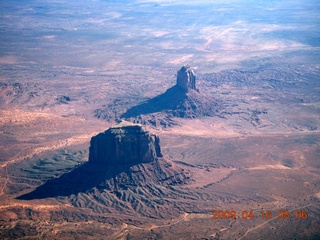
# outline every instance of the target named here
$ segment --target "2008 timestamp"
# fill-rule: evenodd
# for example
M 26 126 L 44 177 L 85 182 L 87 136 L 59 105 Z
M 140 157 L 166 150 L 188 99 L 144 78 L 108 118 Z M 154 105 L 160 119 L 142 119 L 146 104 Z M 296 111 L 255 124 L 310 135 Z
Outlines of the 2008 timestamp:
M 300 219 L 307 219 L 308 215 L 307 210 L 300 210 L 290 211 L 286 209 L 287 210 L 279 210 L 275 212 L 273 212 L 270 210 L 252 211 L 254 210 L 244 210 L 240 212 L 236 212 L 235 210 L 215 210 L 214 209 L 212 218 L 215 219 L 238 219 L 236 218 L 245 219 L 254 219 L 259 218 L 268 220 L 274 218 L 283 219 L 287 220 L 291 218 Z

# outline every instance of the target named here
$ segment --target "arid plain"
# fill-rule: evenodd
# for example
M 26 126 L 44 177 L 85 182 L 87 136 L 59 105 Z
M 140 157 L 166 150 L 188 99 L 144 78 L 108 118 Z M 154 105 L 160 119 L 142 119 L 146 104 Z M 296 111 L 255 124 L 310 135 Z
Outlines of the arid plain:
M 0 235 L 3 239 L 318 239 L 320 235 L 320 146 L 319 25 L 320 7 L 318 1 L 274 1 L 249 3 L 242 1 L 160 1 L 33 1 L 4 1 L 0 3 L 0 203 Z M 117 123 L 130 109 L 163 93 L 175 84 L 177 71 L 185 64 L 191 65 L 197 77 L 197 87 L 201 96 L 214 102 L 211 115 L 181 118 L 160 110 L 128 118 L 143 124 L 148 130 L 160 136 L 162 153 L 174 168 L 189 172 L 191 181 L 184 185 L 162 189 L 165 198 L 148 202 L 141 200 L 148 192 L 144 189 L 122 198 L 114 206 L 105 198 L 98 199 L 95 194 L 98 188 L 65 196 L 57 196 L 39 199 L 23 200 L 18 198 L 51 180 L 65 176 L 88 160 L 90 138 Z M 129 211 L 122 211 L 119 206 L 128 206 Z M 237 214 L 237 219 L 230 213 L 233 209 Z M 84 178 L 95 178 L 87 173 Z M 137 206 L 130 204 L 134 200 Z

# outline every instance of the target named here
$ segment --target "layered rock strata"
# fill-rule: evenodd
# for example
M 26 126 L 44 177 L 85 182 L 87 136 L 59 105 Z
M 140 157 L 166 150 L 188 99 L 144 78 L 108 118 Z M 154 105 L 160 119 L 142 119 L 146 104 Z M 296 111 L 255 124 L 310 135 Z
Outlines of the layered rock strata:
M 127 122 L 123 122 L 110 128 L 106 131 L 91 138 L 90 146 L 89 163 L 96 164 L 127 164 L 146 163 L 151 162 L 162 156 L 160 148 L 160 141 L 159 137 L 146 131 L 141 125 L 135 124 L 131 124 Z

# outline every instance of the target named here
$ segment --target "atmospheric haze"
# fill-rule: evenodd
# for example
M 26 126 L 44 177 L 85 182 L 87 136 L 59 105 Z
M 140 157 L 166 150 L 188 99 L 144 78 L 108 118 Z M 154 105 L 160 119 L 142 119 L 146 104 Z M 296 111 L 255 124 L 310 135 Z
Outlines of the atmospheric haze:
M 230 1 L 152 0 L 118 1 L 96 0 L 67 1 L 65 0 L 0 1 L 0 239 L 320 239 L 320 161 L 320 94 L 320 2 L 315 0 Z

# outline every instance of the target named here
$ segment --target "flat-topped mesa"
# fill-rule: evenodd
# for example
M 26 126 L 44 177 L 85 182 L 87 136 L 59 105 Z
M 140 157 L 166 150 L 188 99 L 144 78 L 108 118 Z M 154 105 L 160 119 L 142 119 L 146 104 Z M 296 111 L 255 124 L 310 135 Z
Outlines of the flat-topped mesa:
M 196 90 L 196 77 L 192 69 L 187 65 L 188 66 L 184 66 L 178 71 L 177 76 L 177 81 L 176 85 L 183 89 L 183 90 L 187 92 L 191 89 Z
M 162 157 L 160 146 L 160 141 L 159 137 L 146 131 L 141 125 L 124 122 L 121 123 L 108 129 L 108 130 L 91 138 L 89 153 L 89 163 L 100 165 L 111 164 L 111 165 L 120 164 L 132 164 L 152 162 L 159 157 Z

